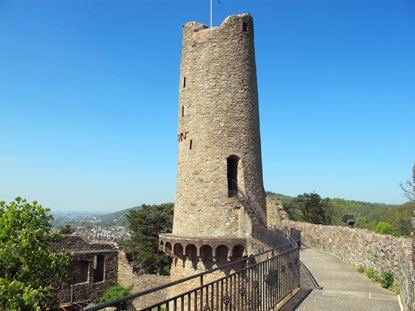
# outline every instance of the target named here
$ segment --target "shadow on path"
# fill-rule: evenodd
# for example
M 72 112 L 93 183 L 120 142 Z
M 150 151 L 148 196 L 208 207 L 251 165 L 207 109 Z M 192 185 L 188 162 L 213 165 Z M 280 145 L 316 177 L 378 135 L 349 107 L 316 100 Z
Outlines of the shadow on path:
M 330 254 L 302 245 L 300 252 L 301 261 L 300 264 L 300 289 L 286 305 L 280 309 L 284 311 L 358 311 L 399 311 L 400 309 L 397 297 L 393 292 L 383 289 L 379 284 L 371 282 L 366 276 L 357 272 L 355 267 L 349 264 L 344 263 L 338 258 Z
M 308 268 L 300 260 L 300 290 L 279 310 L 284 311 L 292 311 L 296 310 L 299 305 L 304 301 L 313 290 L 318 289 L 323 289 L 319 285 L 317 281 Z

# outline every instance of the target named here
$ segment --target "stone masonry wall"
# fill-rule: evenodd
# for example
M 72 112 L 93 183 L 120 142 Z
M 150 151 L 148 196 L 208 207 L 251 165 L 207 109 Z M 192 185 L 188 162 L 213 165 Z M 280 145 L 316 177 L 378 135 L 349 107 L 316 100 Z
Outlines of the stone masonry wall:
M 233 155 L 238 157 L 237 181 L 240 187 L 250 194 L 250 199 L 258 203 L 265 211 L 265 193 L 263 188 L 258 103 L 253 26 L 252 17 L 248 14 L 229 16 L 220 27 L 209 28 L 205 25 L 194 22 L 183 25 L 183 37 L 180 76 L 179 99 L 179 124 L 178 135 L 179 145 L 178 166 L 173 234 L 184 236 L 203 237 L 203 236 L 218 237 L 224 236 L 247 237 L 250 233 L 250 221 L 241 218 L 248 217 L 246 213 L 241 213 L 242 206 L 236 197 L 228 197 L 227 158 Z
M 307 223 L 302 223 L 289 220 L 282 220 L 281 225 L 285 227 L 294 228 L 301 231 L 301 239 L 304 244 L 327 252 L 336 256 L 343 261 L 356 266 L 362 266 L 366 269 L 373 268 L 379 278 L 383 272 L 388 271 L 392 272 L 396 283 L 400 285 L 401 297 L 405 310 L 415 311 L 414 288 L 415 277 L 414 264 L 414 245 L 412 239 L 394 237 L 389 235 L 377 234 L 368 230 L 344 227 L 316 225 Z
M 97 302 L 105 290 L 112 286 L 112 282 L 117 280 L 118 274 L 118 251 L 112 250 L 110 246 L 106 244 L 92 244 L 88 243 L 80 236 L 65 235 L 61 243 L 56 243 L 52 246 L 58 250 L 66 251 L 72 255 L 72 263 L 68 271 L 69 276 L 72 280 L 71 284 L 60 289 L 58 296 L 60 304 L 67 305 L 73 302 L 81 304 L 86 304 L 92 302 Z M 74 280 L 80 276 L 82 280 Z M 99 258 L 104 261 L 98 263 Z
M 135 293 L 160 286 L 170 282 L 170 277 L 166 276 L 147 274 L 142 274 L 138 275 L 134 273 L 132 267 L 129 263 L 126 257 L 125 253 L 120 251 L 118 254 L 118 284 L 130 289 L 130 293 Z M 165 289 L 134 299 L 132 303 L 134 307 L 138 310 L 155 303 L 167 299 L 168 295 L 168 289 Z
M 268 197 L 266 198 L 267 220 L 267 224 L 269 228 L 274 228 L 280 226 L 282 220 L 287 219 L 288 219 L 288 214 L 284 211 L 282 203 L 280 199 L 275 197 Z
M 64 239 L 59 243 L 55 243 L 53 247 L 60 250 L 64 250 L 68 252 L 78 251 L 93 250 L 112 249 L 110 245 L 106 244 L 101 244 L 87 243 L 81 236 L 71 235 L 64 235 Z

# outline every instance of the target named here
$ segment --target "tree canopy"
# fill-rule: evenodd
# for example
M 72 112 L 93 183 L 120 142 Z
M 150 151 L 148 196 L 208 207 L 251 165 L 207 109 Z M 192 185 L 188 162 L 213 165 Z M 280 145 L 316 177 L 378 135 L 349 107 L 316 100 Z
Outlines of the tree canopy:
M 165 203 L 167 204 L 155 205 L 142 205 L 142 209 L 138 210 L 130 210 L 128 214 L 126 215 L 131 229 L 134 232 L 130 240 L 123 244 L 129 249 L 127 250 L 133 254 L 134 261 L 138 264 L 140 269 L 146 273 L 168 275 L 170 270 L 171 259 L 163 253 L 158 250 L 158 237 L 159 233 L 167 233 L 172 231 L 173 217 L 173 203 Z
M 306 193 L 302 194 L 291 200 L 287 200 L 284 204 L 284 210 L 286 210 L 290 218 L 291 219 L 317 224 L 329 225 L 332 224 L 335 212 L 335 209 L 331 205 L 329 199 L 322 199 L 319 194 L 312 192 L 314 193 Z
M 20 310 L 29 311 L 58 310 L 58 303 L 56 293 L 67 280 L 67 268 L 70 263 L 70 256 L 52 249 L 52 244 L 61 241 L 62 236 L 59 232 L 51 233 L 51 228 L 49 210 L 44 208 L 35 201 L 30 204 L 24 199 L 18 197 L 7 205 L 4 201 L 0 201 L 0 308 L 4 310 Z

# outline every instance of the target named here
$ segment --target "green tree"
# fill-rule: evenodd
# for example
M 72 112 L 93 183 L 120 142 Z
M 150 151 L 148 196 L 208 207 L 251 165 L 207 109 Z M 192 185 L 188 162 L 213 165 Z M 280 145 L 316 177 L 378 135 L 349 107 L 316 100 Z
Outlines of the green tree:
M 414 202 L 415 200 L 415 164 L 413 168 L 413 173 L 412 180 L 409 180 L 404 183 L 401 183 L 400 186 L 404 193 L 404 194 L 409 200 Z
M 392 226 L 394 232 L 398 235 L 406 236 L 410 236 L 412 230 L 411 223 L 411 219 L 414 215 L 415 207 L 415 202 L 408 202 L 398 206 L 394 208 L 389 210 L 386 214 L 386 219 L 388 223 Z
M 304 193 L 303 195 L 299 195 L 295 200 L 295 204 L 298 204 L 300 213 L 299 220 L 304 221 L 310 223 L 328 225 L 332 224 L 333 217 L 335 213 L 335 209 L 329 204 L 329 199 L 323 199 L 316 193 Z
M 70 263 L 70 256 L 61 252 L 55 251 L 52 247 L 52 243 L 60 242 L 62 237 L 60 233 L 51 233 L 51 224 L 52 216 L 48 214 L 50 209 L 45 209 L 35 201 L 31 204 L 24 199 L 18 197 L 7 205 L 4 201 L 0 201 L 0 310 L 31 311 L 58 310 L 58 303 L 56 293 L 67 280 L 67 268 Z
M 375 227 L 373 231 L 376 233 L 383 234 L 388 234 L 392 235 L 395 234 L 392 227 L 389 223 L 385 222 L 379 222 Z
M 61 234 L 72 234 L 74 231 L 71 226 L 70 224 L 66 224 L 65 226 L 60 228 L 60 230 L 59 230 Z
M 130 240 L 125 243 L 128 250 L 132 253 L 134 260 L 145 273 L 168 275 L 170 270 L 171 259 L 163 253 L 158 250 L 158 233 L 167 233 L 172 231 L 173 215 L 173 203 L 166 203 L 168 204 L 154 205 L 142 205 L 142 209 L 138 210 L 132 210 L 126 215 L 129 223 L 129 226 L 134 232 Z

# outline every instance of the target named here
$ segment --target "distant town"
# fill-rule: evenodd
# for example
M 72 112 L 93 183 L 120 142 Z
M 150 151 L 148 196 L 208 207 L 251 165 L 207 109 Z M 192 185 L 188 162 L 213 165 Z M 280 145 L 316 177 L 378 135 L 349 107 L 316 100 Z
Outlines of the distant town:
M 58 231 L 68 225 L 70 225 L 74 235 L 78 235 L 85 239 L 88 243 L 100 243 L 112 245 L 115 249 L 119 249 L 118 242 L 130 239 L 132 232 L 127 226 L 126 223 L 125 213 L 116 218 L 113 218 L 108 222 L 108 215 L 105 215 L 96 213 L 74 212 L 51 212 L 54 218 L 52 222 L 52 231 Z

